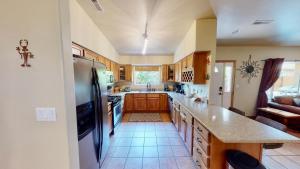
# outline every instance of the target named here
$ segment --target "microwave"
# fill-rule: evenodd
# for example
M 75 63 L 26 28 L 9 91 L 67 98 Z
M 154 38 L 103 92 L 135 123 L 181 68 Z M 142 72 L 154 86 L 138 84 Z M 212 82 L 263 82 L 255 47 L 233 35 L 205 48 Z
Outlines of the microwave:
M 113 72 L 111 71 L 106 71 L 106 83 L 109 84 L 113 84 L 114 83 L 114 79 Z

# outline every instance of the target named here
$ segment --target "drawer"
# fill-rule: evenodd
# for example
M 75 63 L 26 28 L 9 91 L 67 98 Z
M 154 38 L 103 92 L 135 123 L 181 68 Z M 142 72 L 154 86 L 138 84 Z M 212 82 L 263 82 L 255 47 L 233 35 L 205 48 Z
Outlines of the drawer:
M 210 154 L 210 144 L 205 141 L 205 139 L 203 139 L 203 138 L 198 132 L 194 132 L 194 146 L 198 146 L 197 145 L 202 148 L 203 152 L 205 152 L 208 157 Z
M 146 94 L 134 94 L 134 97 L 146 97 Z
M 146 97 L 152 97 L 159 98 L 160 96 L 160 94 L 155 94 L 151 93 L 146 95 L 148 96 Z
M 203 162 L 199 157 L 198 155 L 194 153 L 193 156 L 193 160 L 195 163 L 196 168 L 199 169 L 207 169 L 207 168 Z
M 196 159 L 201 159 L 204 165 L 208 168 L 209 168 L 210 163 L 210 159 L 202 149 L 201 147 L 200 149 L 200 146 L 196 144 L 193 148 L 193 155 L 194 155 L 198 158 Z
M 194 126 L 195 132 L 201 133 L 200 134 L 208 143 L 210 143 L 210 132 L 202 125 L 196 120 L 194 120 Z

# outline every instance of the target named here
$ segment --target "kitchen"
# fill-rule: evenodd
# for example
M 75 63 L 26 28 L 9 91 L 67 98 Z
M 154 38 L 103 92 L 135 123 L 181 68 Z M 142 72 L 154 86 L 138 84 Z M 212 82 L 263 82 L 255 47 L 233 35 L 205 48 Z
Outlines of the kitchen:
M 283 71 L 289 78 L 283 77 L 268 91 L 277 94 L 283 89 L 293 89 L 292 93 L 299 92 L 298 70 L 299 50 L 298 26 L 293 19 L 287 20 L 282 15 L 297 19 L 300 15 L 298 10 L 299 2 L 260 1 L 210 0 L 73 0 L 42 1 L 32 0 L 22 1 L 5 1 L 0 7 L 1 28 L 0 35 L 5 43 L 0 44 L 2 64 L 0 73 L 1 81 L 0 130 L 2 134 L 0 146 L 0 168 L 11 169 L 133 169 L 205 169 L 244 168 L 293 169 L 300 168 L 299 131 L 290 128 L 289 120 L 298 119 L 299 115 L 275 109 L 275 113 L 290 119 L 281 122 L 259 113 L 256 104 L 266 62 L 271 58 L 283 57 L 288 64 L 284 64 Z M 272 110 L 274 116 L 274 109 L 262 109 L 267 114 Z M 297 97 L 291 105 L 296 108 Z

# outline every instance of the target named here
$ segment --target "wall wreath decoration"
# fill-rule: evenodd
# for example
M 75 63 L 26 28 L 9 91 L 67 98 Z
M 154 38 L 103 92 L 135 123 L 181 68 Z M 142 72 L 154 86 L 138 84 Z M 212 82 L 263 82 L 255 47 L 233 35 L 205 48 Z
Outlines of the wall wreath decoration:
M 248 83 L 250 83 L 251 79 L 255 77 L 257 77 L 257 76 L 259 73 L 261 69 L 260 66 L 259 61 L 256 61 L 252 60 L 252 56 L 250 54 L 248 60 L 244 61 L 243 61 L 242 65 L 236 70 L 239 70 L 242 77 L 243 78 L 248 78 Z

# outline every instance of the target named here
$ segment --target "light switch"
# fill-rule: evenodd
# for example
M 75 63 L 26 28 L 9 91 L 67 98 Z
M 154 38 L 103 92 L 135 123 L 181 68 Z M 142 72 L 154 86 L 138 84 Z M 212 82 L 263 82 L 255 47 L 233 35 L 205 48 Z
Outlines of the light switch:
M 51 122 L 56 121 L 56 115 L 55 108 L 47 107 L 42 107 L 44 108 L 39 107 L 37 108 L 36 109 L 36 121 L 47 121 Z

